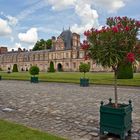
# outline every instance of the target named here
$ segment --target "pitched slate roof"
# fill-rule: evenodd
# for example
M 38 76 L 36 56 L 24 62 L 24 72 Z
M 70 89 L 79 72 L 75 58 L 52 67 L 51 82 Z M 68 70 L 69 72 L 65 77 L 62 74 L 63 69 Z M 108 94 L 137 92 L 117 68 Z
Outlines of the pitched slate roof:
M 71 49 L 72 47 L 72 32 L 69 30 L 64 30 L 60 35 L 60 36 L 64 41 L 65 46 L 65 50 Z

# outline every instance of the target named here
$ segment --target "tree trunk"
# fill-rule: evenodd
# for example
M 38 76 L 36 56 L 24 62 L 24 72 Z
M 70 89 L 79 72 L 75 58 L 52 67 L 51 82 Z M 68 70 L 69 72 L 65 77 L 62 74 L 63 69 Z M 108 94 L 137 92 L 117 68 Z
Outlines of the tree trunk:
M 115 106 L 117 109 L 118 105 L 118 101 L 117 88 L 117 70 L 114 70 L 114 88 L 115 100 Z
M 84 73 L 84 80 L 85 78 L 85 71 Z

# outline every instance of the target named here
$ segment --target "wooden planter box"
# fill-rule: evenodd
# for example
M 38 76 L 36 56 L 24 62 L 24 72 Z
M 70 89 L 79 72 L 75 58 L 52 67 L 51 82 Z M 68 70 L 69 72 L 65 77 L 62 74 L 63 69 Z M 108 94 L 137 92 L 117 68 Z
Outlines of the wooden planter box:
M 38 77 L 31 77 L 31 83 L 38 83 L 39 81 L 38 82 Z
M 89 79 L 87 78 L 80 78 L 80 86 L 83 87 L 88 87 L 89 85 Z
M 131 101 L 129 101 L 129 104 L 119 104 L 119 107 L 117 108 L 113 107 L 113 103 L 111 103 L 111 98 L 110 101 L 108 104 L 104 105 L 103 106 L 103 102 L 101 102 L 100 111 L 100 133 L 103 134 L 105 133 L 103 132 L 106 132 L 118 135 L 120 136 L 121 140 L 125 140 L 125 135 L 126 133 L 131 134 L 132 118 L 132 108 Z

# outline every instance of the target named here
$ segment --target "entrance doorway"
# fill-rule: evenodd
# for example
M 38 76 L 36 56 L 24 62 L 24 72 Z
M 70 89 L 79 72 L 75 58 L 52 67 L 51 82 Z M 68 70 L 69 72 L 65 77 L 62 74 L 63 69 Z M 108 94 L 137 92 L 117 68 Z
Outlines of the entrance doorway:
M 57 69 L 59 72 L 62 71 L 63 71 L 62 65 L 63 64 L 59 63 L 58 62 Z

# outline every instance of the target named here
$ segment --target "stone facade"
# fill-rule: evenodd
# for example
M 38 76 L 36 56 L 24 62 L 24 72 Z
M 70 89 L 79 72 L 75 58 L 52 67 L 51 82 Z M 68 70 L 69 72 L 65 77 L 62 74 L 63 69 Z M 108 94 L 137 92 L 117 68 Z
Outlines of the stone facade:
M 0 54 L 7 53 L 7 47 L 0 47 Z
M 89 63 L 91 68 L 91 71 L 106 71 L 107 69 L 106 70 L 101 67 L 102 66 L 97 66 L 96 63 L 91 60 L 85 60 L 84 57 L 84 52 L 80 47 L 80 35 L 76 33 L 73 33 L 69 30 L 65 30 L 56 38 L 57 37 L 52 37 L 52 47 L 50 50 L 32 51 L 28 51 L 24 49 L 23 50 L 19 48 L 17 51 L 12 50 L 11 52 L 8 52 L 6 47 L 0 47 L 0 68 L 3 70 L 8 70 L 9 67 L 12 70 L 14 64 L 17 64 L 18 66 L 19 71 L 25 71 L 29 69 L 31 65 L 37 65 L 40 69 L 42 71 L 47 71 L 50 65 L 51 60 L 52 61 L 57 72 L 58 71 L 61 69 L 64 71 L 79 71 L 79 66 L 81 62 Z

